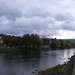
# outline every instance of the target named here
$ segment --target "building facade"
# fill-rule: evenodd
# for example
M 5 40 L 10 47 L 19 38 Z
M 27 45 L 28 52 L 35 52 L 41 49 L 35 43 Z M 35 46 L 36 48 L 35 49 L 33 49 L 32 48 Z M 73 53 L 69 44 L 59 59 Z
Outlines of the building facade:
M 0 44 L 3 44 L 3 39 L 1 35 L 0 38 Z

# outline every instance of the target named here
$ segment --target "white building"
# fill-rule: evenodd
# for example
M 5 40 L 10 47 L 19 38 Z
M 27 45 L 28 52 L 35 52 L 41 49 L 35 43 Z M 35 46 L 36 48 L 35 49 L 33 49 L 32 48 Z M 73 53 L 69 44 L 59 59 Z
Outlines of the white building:
M 3 39 L 1 35 L 0 38 L 0 44 L 3 44 Z

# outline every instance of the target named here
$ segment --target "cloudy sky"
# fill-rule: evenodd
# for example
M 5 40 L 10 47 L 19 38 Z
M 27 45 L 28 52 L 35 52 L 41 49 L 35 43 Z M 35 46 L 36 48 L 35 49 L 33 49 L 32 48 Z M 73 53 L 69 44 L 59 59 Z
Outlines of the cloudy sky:
M 1 33 L 4 34 L 8 34 L 12 35 L 23 36 L 23 34 L 27 33 L 31 34 L 33 33 L 37 34 L 41 37 L 47 37 L 52 38 L 65 39 L 69 39 L 74 38 L 75 40 L 75 0 L 0 0 L 0 35 Z

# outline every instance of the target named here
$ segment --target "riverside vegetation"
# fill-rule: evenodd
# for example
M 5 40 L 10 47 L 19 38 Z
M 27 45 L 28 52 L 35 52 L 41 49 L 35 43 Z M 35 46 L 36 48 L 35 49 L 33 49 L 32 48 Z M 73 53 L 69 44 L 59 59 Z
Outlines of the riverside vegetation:
M 66 64 L 62 64 L 64 65 L 58 65 L 52 68 L 47 69 L 42 71 L 43 70 L 38 71 L 38 74 L 35 75 L 52 75 L 56 74 L 57 75 L 57 73 L 62 71 L 66 66 Z
M 15 36 L 1 34 L 0 36 L 2 36 L 3 40 L 3 44 L 0 44 L 0 46 L 3 48 L 0 48 L 0 52 L 10 52 L 14 51 L 12 52 L 17 51 L 22 51 L 23 49 L 22 48 L 30 49 L 34 49 L 37 50 L 35 49 L 42 50 L 52 50 L 61 49 L 70 48 L 74 47 L 74 45 L 68 41 L 53 39 L 51 40 L 52 39 L 48 40 L 49 39 L 44 38 L 46 39 L 44 42 L 43 37 L 41 40 L 40 37 L 36 34 L 24 34 L 23 37 Z M 50 43 L 49 41 L 50 41 L 52 42 Z M 47 46 L 49 47 L 44 47 Z
M 72 75 L 73 71 L 74 71 L 75 59 L 75 54 L 72 56 L 71 57 L 67 63 L 62 65 L 58 65 L 52 68 L 47 69 L 42 71 L 38 71 L 36 75 Z
M 9 35 L 5 35 L 1 34 L 1 35 L 3 39 L 3 44 L 0 45 L 4 48 L 0 48 L 0 53 L 5 53 L 18 52 L 22 52 L 27 51 L 25 52 L 31 51 L 33 51 L 31 50 L 38 52 L 35 50 L 45 50 L 43 49 L 47 50 L 46 49 L 50 50 L 63 49 L 68 48 L 72 48 L 73 47 L 71 43 L 67 41 L 61 40 L 55 40 L 57 39 L 51 40 L 51 43 L 49 43 L 49 41 L 42 42 L 44 41 L 41 39 L 40 38 L 37 34 L 24 34 L 24 36 L 22 37 L 18 37 Z M 36 74 L 38 75 L 42 75 L 45 74 L 43 75 L 48 75 L 50 73 L 56 72 L 60 71 L 64 66 L 65 68 L 65 65 L 58 65 L 54 67 L 53 68 L 47 69 L 43 71 L 40 71 L 40 73 Z M 44 47 L 47 46 L 49 47 Z M 29 52 L 28 54 L 30 54 Z M 41 73 L 43 74 L 39 74 Z

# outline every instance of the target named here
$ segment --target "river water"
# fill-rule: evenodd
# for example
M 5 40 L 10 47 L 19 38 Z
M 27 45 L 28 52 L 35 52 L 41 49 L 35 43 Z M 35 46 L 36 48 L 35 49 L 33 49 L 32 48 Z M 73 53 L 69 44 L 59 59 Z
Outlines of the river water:
M 49 68 L 56 66 L 54 65 L 62 64 L 70 59 L 67 58 L 69 58 L 75 53 L 75 49 L 66 49 L 64 50 L 54 50 L 56 51 L 48 50 L 43 50 L 38 52 L 34 52 L 28 55 L 29 54 L 23 53 L 1 53 L 0 56 L 0 75 L 36 75 L 31 72 L 35 72 L 35 70 L 43 70 Z

